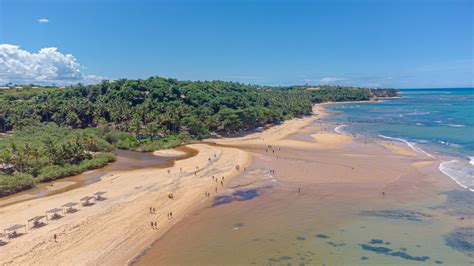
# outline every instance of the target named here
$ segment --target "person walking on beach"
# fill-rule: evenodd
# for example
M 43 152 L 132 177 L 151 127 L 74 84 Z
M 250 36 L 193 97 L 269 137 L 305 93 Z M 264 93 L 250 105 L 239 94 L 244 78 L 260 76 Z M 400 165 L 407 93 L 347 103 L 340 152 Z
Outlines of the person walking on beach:
M 55 242 L 57 243 L 57 235 L 55 233 L 53 236 Z
M 150 215 L 152 212 L 152 207 L 150 207 Z
M 157 222 L 155 220 L 154 225 L 155 229 L 159 229 L 157 227 Z
M 154 224 L 152 220 L 151 224 L 151 228 L 154 229 Z
M 298 193 L 301 193 L 301 188 L 298 188 Z

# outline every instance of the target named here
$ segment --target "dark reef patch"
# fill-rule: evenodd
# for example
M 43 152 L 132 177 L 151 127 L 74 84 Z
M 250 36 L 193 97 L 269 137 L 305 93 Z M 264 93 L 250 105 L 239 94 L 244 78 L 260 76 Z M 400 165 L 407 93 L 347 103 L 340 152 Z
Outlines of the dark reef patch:
M 219 206 L 219 205 L 228 204 L 234 201 L 245 201 L 253 199 L 258 196 L 259 196 L 259 192 L 258 189 L 251 189 L 247 190 L 241 190 L 235 191 L 232 195 L 216 196 L 214 197 L 214 201 L 212 207 Z
M 392 251 L 392 249 L 385 247 L 378 247 L 366 244 L 360 244 L 363 250 L 371 251 L 377 253 L 377 254 L 381 254 L 389 256 L 399 257 L 407 260 L 420 261 L 425 261 L 430 259 L 430 257 L 426 256 L 414 256 L 410 255 L 405 252 L 401 251 Z
M 430 257 L 428 256 L 412 256 L 402 251 L 397 251 L 399 252 L 393 252 L 388 255 L 395 256 L 397 256 L 407 260 L 421 261 L 425 261 L 430 259 Z
M 303 241 L 307 239 L 306 238 L 302 236 L 297 236 L 297 240 Z
M 330 241 L 327 242 L 325 242 L 333 247 L 341 247 L 347 245 L 344 243 L 337 243 Z
M 443 264 L 443 261 L 437 260 L 433 261 L 437 264 Z
M 474 227 L 460 227 L 462 228 L 457 228 L 450 233 L 444 236 L 445 242 L 446 245 L 471 257 L 474 257 Z
M 324 234 L 316 234 L 316 237 L 319 238 L 325 239 L 330 238 L 330 237 Z
M 370 259 L 366 256 L 363 256 L 359 259 L 362 260 L 367 260 Z
M 371 239 L 369 243 L 370 244 L 380 244 L 384 243 L 384 241 L 379 239 Z
M 392 249 L 384 247 L 378 247 L 366 244 L 360 244 L 363 250 L 371 251 L 376 253 L 379 254 L 389 254 L 392 250 Z
M 362 211 L 358 214 L 364 216 L 378 217 L 390 219 L 404 220 L 411 221 L 429 221 L 432 216 L 421 212 L 409 210 L 398 209 L 394 209 L 392 210 L 384 210 L 366 211 Z

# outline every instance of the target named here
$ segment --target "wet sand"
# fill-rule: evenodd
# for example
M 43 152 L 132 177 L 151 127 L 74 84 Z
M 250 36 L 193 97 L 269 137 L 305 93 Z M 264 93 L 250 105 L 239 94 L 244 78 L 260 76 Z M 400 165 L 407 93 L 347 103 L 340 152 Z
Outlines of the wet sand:
M 455 265 L 468 265 L 474 263 L 473 241 L 474 210 L 471 192 L 460 189 L 451 179 L 438 171 L 439 162 L 422 154 L 414 153 L 402 143 L 381 141 L 358 136 L 342 135 L 320 130 L 335 127 L 325 123 L 321 125 L 315 118 L 300 130 L 282 138 L 277 136 L 241 139 L 237 142 L 226 139 L 222 143 L 236 146 L 252 154 L 252 162 L 245 172 L 234 178 L 226 185 L 227 189 L 214 198 L 212 202 L 203 202 L 192 215 L 175 226 L 160 239 L 137 261 L 137 265 L 358 265 L 415 265 L 420 263 Z M 459 228 L 467 228 L 465 233 L 459 233 Z

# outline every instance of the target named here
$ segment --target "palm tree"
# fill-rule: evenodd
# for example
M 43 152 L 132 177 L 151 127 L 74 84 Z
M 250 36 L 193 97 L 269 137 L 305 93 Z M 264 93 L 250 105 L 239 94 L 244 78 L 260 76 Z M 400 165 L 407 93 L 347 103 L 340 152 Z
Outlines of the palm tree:
M 155 136 L 157 136 L 159 131 L 158 126 L 159 125 L 155 122 L 150 122 L 152 123 L 147 124 L 144 129 L 146 135 L 148 135 L 150 139 L 150 141 L 153 141 Z

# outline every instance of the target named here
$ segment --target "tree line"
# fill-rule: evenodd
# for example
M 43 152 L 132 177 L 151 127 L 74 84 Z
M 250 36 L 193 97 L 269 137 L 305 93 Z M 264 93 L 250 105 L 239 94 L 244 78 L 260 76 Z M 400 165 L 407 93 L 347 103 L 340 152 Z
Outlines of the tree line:
M 24 86 L 18 90 L 0 90 L 0 165 L 3 171 L 0 175 L 0 196 L 13 193 L 32 186 L 34 182 L 50 180 L 79 173 L 94 168 L 100 167 L 114 159 L 110 152 L 116 148 L 148 151 L 176 146 L 188 141 L 206 138 L 215 134 L 228 135 L 244 132 L 266 124 L 279 123 L 285 120 L 310 114 L 313 103 L 332 101 L 348 101 L 367 100 L 376 95 L 372 90 L 363 88 L 322 86 L 313 89 L 302 86 L 282 87 L 268 87 L 221 81 L 187 81 L 158 77 L 151 77 L 144 80 L 128 80 L 104 81 L 95 85 L 76 84 L 65 88 Z

